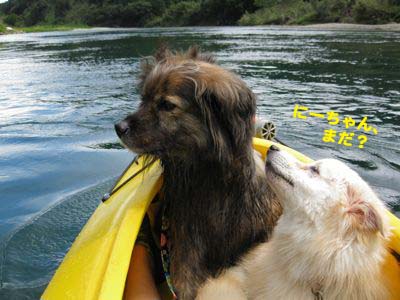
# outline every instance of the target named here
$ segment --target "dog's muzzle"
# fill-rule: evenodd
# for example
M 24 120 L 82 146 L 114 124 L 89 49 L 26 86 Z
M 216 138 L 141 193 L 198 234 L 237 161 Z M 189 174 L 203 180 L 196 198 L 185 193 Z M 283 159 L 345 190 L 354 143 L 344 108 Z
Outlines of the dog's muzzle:
M 120 138 L 124 135 L 129 131 L 129 126 L 128 122 L 124 121 L 120 121 L 122 122 L 117 123 L 114 125 L 115 129 L 116 132 L 119 138 Z
M 279 167 L 278 169 L 276 164 L 277 162 L 273 163 L 272 160 L 276 159 L 276 155 L 279 155 L 280 151 L 280 150 L 277 146 L 273 145 L 271 145 L 268 151 L 266 163 L 265 168 L 266 166 L 266 170 L 272 172 L 277 176 L 284 180 L 289 184 L 294 187 L 294 183 L 291 177 L 286 174 L 281 171 Z M 282 167 L 282 162 L 279 163 L 279 158 L 278 156 L 278 167 L 280 163 L 281 167 Z

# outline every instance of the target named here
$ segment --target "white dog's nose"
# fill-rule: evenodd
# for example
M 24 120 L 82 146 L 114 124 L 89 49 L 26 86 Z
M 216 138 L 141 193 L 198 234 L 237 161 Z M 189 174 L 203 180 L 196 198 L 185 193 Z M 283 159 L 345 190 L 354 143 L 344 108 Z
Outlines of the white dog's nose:
M 280 151 L 280 150 L 277 146 L 273 145 L 271 145 L 269 149 L 271 151 Z

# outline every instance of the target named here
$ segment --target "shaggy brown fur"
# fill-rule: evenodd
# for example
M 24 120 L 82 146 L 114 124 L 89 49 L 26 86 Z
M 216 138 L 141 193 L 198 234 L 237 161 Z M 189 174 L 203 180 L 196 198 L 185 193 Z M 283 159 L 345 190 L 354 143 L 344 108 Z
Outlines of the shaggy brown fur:
M 169 206 L 169 214 L 171 225 L 171 238 L 173 246 L 171 252 L 171 271 L 172 279 L 180 299 L 194 299 L 199 286 L 210 276 L 216 276 L 225 269 L 235 265 L 240 257 L 258 244 L 267 240 L 282 209 L 266 186 L 265 179 L 256 170 L 252 147 L 253 125 L 252 119 L 255 115 L 256 103 L 255 96 L 239 77 L 215 64 L 212 56 L 199 53 L 196 48 L 192 48 L 186 53 L 173 53 L 165 48 L 143 63 L 140 85 L 143 99 L 138 110 L 116 126 L 118 134 L 125 145 L 135 152 L 153 155 L 161 159 L 164 170 L 163 194 Z

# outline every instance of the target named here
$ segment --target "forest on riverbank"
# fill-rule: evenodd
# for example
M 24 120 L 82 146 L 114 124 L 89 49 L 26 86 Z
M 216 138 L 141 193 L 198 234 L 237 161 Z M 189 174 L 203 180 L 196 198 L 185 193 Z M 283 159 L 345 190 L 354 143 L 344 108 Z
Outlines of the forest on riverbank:
M 10 0 L 0 5 L 0 18 L 5 25 L 20 27 L 62 25 L 75 26 L 141 27 L 164 26 L 237 25 L 298 24 L 329 23 L 335 22 L 344 23 L 379 24 L 394 22 L 400 22 L 400 0 L 241 0 L 193 0 L 187 1 L 165 0 L 27 0 Z

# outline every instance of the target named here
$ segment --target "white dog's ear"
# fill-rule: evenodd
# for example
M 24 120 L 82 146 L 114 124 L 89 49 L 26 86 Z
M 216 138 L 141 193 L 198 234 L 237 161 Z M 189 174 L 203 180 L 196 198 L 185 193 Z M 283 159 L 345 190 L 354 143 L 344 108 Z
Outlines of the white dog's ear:
M 348 186 L 347 191 L 348 203 L 348 207 L 346 213 L 350 219 L 351 224 L 353 228 L 364 231 L 371 232 L 380 232 L 384 237 L 385 235 L 383 225 L 383 221 L 379 211 L 375 208 L 373 204 L 361 198 L 361 195 L 354 190 L 351 186 Z

